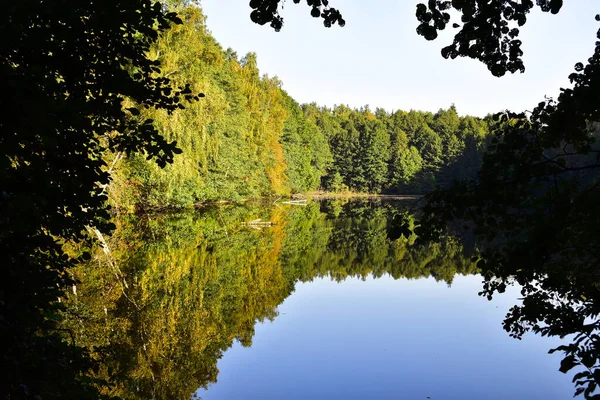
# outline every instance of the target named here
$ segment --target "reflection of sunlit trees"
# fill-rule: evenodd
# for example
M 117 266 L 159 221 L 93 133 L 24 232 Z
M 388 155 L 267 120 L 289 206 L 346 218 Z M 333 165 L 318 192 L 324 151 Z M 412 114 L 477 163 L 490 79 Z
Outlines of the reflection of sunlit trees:
M 78 343 L 91 349 L 102 366 L 95 376 L 108 379 L 112 385 L 107 394 L 129 398 L 189 398 L 195 390 L 217 380 L 217 361 L 236 339 L 244 346 L 251 346 L 256 321 L 271 320 L 277 316 L 277 306 L 293 292 L 296 282 L 327 276 L 340 281 L 350 277 L 381 276 L 388 273 L 395 278 L 416 278 L 431 276 L 450 283 L 454 275 L 474 272 L 473 264 L 460 256 L 460 248 L 452 242 L 415 247 L 412 239 L 390 238 L 390 223 L 396 209 L 368 202 L 358 204 L 329 202 L 322 206 L 314 203 L 304 207 L 263 209 L 256 206 L 215 208 L 202 213 L 167 216 L 150 216 L 118 221 L 117 231 L 110 243 L 112 264 L 108 263 L 104 252 L 98 251 L 92 262 L 73 271 L 80 281 L 75 294 L 69 295 L 65 326 L 72 331 Z M 239 222 L 259 217 L 277 224 L 261 231 L 240 226 Z M 338 219 L 322 212 L 321 208 L 331 210 L 340 209 Z
M 276 307 L 287 295 L 282 274 L 277 262 L 283 236 L 276 230 L 259 233 L 246 230 L 237 232 L 239 219 L 255 217 L 253 209 L 229 214 L 220 211 L 202 216 L 160 217 L 138 221 L 145 228 L 142 234 L 129 223 L 120 225 L 111 243 L 112 255 L 121 270 L 123 279 L 117 279 L 107 266 L 102 252 L 92 264 L 75 271 L 80 279 L 76 296 L 70 296 L 67 326 L 75 331 L 82 346 L 98 347 L 96 354 L 104 367 L 98 374 L 108 379 L 114 372 L 120 379 L 111 380 L 113 384 L 110 394 L 130 398 L 188 398 L 199 387 L 215 381 L 218 373 L 217 362 L 223 352 L 237 339 L 244 345 L 251 345 L 255 321 L 276 317 Z

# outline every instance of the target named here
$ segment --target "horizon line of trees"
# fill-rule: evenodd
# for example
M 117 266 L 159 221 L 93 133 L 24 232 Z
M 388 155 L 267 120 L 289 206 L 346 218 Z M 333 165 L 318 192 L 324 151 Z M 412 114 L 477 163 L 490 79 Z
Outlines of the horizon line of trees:
M 166 31 L 150 50 L 150 58 L 161 62 L 163 74 L 175 85 L 189 85 L 191 91 L 204 93 L 206 97 L 173 114 L 160 110 L 139 108 L 139 120 L 150 119 L 167 140 L 175 141 L 182 152 L 172 163 L 163 168 L 145 159 L 144 154 L 132 154 L 116 167 L 109 192 L 113 205 L 120 211 L 160 208 L 180 208 L 207 201 L 243 199 L 285 195 L 315 191 L 424 194 L 438 187 L 446 187 L 456 180 L 473 177 L 481 164 L 482 155 L 489 142 L 492 118 L 460 117 L 454 105 L 434 113 L 410 110 L 389 112 L 379 108 L 372 111 L 367 105 L 356 110 L 342 104 L 331 108 L 318 106 L 314 103 L 300 105 L 282 89 L 281 80 L 259 74 L 255 53 L 240 57 L 231 49 L 224 50 L 208 31 L 201 7 L 188 4 L 177 9 L 184 24 L 174 25 Z

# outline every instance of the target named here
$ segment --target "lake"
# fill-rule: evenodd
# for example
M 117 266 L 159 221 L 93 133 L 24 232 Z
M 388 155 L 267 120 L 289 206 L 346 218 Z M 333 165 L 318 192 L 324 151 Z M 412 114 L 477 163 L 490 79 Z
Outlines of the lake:
M 80 282 L 68 297 L 64 326 L 74 332 L 77 343 L 94 348 L 103 366 L 95 375 L 112 383 L 104 392 L 125 398 L 188 399 L 194 396 L 204 399 L 533 399 L 571 399 L 574 389 L 569 376 L 559 372 L 561 355 L 546 353 L 561 342 L 527 333 L 522 341 L 511 338 L 501 327 L 506 312 L 520 300 L 516 286 L 490 301 L 478 295 L 483 282 L 471 257 L 473 252 L 451 237 L 441 243 L 415 244 L 414 237 L 399 236 L 399 221 L 406 221 L 407 204 L 371 200 L 353 201 L 328 200 L 304 205 L 258 204 L 216 207 L 188 213 L 143 216 L 117 220 L 117 230 L 109 242 L 109 253 L 97 250 L 91 263 L 73 271 Z
M 557 370 L 561 358 L 547 354 L 550 343 L 538 337 L 528 336 L 522 341 L 511 339 L 502 329 L 500 323 L 515 296 L 508 295 L 491 302 L 476 296 L 482 282 L 478 276 L 460 277 L 450 287 L 433 279 L 398 280 L 385 276 L 377 279 L 370 277 L 365 280 L 352 278 L 340 283 L 324 278 L 298 285 L 295 292 L 279 307 L 280 314 L 275 321 L 258 324 L 250 349 L 237 344 L 225 353 L 219 364 L 220 372 L 217 383 L 198 393 L 203 399 L 366 399 L 370 398 L 393 399 L 571 399 L 573 389 L 569 379 Z

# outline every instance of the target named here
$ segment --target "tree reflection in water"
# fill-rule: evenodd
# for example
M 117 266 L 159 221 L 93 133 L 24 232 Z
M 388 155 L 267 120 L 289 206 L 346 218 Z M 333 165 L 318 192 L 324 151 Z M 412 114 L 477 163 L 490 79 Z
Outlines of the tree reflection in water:
M 105 394 L 125 398 L 190 398 L 197 389 L 217 381 L 219 357 L 237 340 L 244 346 L 251 346 L 256 321 L 273 320 L 277 315 L 277 308 L 294 290 L 295 284 L 327 276 L 340 282 L 346 278 L 391 275 L 394 279 L 430 277 L 452 284 L 453 276 L 479 273 L 475 263 L 464 251 L 458 240 L 448 236 L 440 242 L 418 243 L 406 233 L 414 227 L 414 221 L 403 205 L 379 201 L 329 201 L 309 203 L 307 207 L 249 204 L 206 209 L 201 212 L 167 215 L 154 215 L 118 220 L 116 232 L 109 244 L 109 255 L 97 248 L 94 259 L 73 272 L 80 282 L 66 301 L 69 307 L 63 327 L 72 333 L 77 343 L 92 349 L 100 364 L 95 376 L 111 383 Z M 268 227 L 247 227 L 240 223 L 258 218 L 275 223 Z

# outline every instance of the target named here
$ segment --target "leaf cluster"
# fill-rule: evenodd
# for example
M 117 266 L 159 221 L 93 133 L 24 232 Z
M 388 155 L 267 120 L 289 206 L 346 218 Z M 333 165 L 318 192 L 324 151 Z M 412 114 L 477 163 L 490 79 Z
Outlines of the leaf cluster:
M 507 72 L 524 72 L 525 68 L 522 58 L 521 41 L 518 37 L 520 32 L 518 28 L 525 24 L 530 11 L 536 5 L 544 12 L 558 13 L 563 5 L 563 0 L 536 0 L 535 5 L 532 0 L 518 1 L 505 0 L 497 1 L 461 0 L 431 0 L 426 4 L 421 3 L 417 5 L 416 16 L 420 24 L 417 28 L 417 33 L 429 41 L 438 38 L 438 32 L 443 30 L 454 20 L 452 10 L 457 11 L 460 16 L 460 22 L 452 22 L 452 28 L 461 28 L 454 36 L 453 43 L 442 48 L 441 54 L 444 58 L 469 57 L 483 62 L 494 76 L 502 76 Z
M 281 0 L 250 0 L 250 6 L 253 10 L 250 15 L 251 20 L 256 23 L 262 25 L 269 23 L 272 28 L 276 31 L 280 31 L 283 25 L 283 19 L 280 14 L 280 8 L 284 8 Z M 337 23 L 341 27 L 345 26 L 345 21 L 339 11 L 335 8 L 329 6 L 329 0 L 307 0 L 306 3 L 311 9 L 310 13 L 313 18 L 322 18 L 324 26 L 328 28 Z M 296 5 L 302 0 L 292 0 Z

